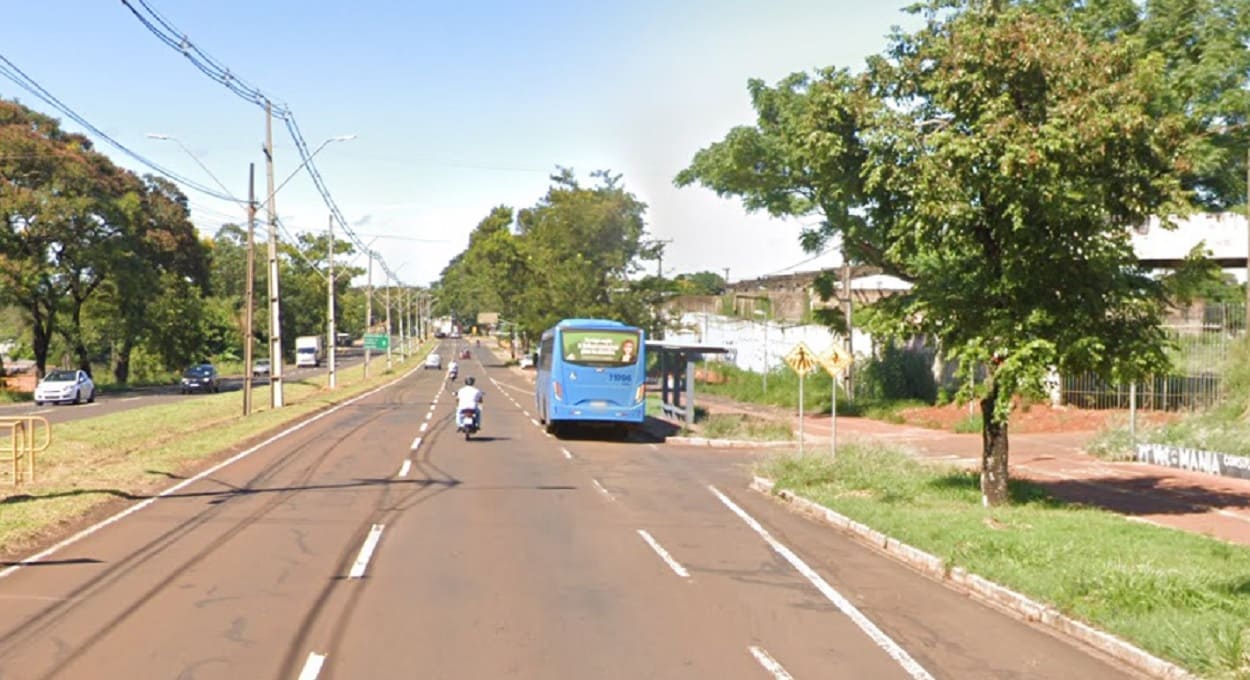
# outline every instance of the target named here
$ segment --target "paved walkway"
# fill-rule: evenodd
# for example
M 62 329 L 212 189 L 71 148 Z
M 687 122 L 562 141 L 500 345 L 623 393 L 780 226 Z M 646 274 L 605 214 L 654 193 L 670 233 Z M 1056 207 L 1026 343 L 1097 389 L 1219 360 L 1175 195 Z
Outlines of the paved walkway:
M 1057 498 L 1110 509 L 1140 521 L 1208 535 L 1236 543 L 1250 545 L 1250 480 L 1241 480 L 1134 462 L 1110 462 L 1084 453 L 1084 447 L 1095 432 L 1066 432 L 1009 435 L 1010 468 L 1013 478 L 1030 480 L 1044 487 Z M 960 434 L 841 415 L 836 422 L 838 442 L 877 440 L 904 446 L 927 458 L 978 467 L 982 444 L 980 434 Z M 797 428 L 797 417 L 780 409 L 745 404 L 701 394 L 697 402 L 711 413 L 741 412 L 777 419 L 790 419 Z M 811 451 L 828 450 L 831 427 L 829 416 L 807 416 L 803 422 L 807 445 Z

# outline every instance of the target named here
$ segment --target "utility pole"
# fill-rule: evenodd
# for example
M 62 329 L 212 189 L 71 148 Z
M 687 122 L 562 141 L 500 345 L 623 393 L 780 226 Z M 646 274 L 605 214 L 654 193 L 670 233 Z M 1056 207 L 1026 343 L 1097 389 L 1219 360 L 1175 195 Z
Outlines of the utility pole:
M 1247 278 L 1245 287 L 1246 291 L 1246 305 L 1245 309 L 1246 317 L 1243 326 L 1246 333 L 1247 342 L 1250 342 L 1250 148 L 1247 148 L 1247 224 L 1248 238 L 1247 263 L 1246 268 Z
M 247 247 L 245 285 L 244 375 L 243 404 L 243 416 L 251 415 L 253 402 L 253 333 L 254 297 L 254 264 L 255 258 L 254 227 L 256 212 L 254 177 L 254 163 L 249 163 L 249 184 L 247 222 Z
M 337 338 L 335 320 L 335 284 L 334 261 L 334 232 L 333 228 L 334 216 L 330 214 L 328 224 L 328 269 L 327 286 L 328 308 L 328 345 L 327 345 L 329 368 L 328 385 L 330 389 L 336 388 L 336 358 Z
M 373 289 L 372 285 L 373 255 L 372 251 L 367 251 L 368 261 L 368 271 L 366 303 L 366 321 L 365 334 L 372 334 L 372 301 Z M 369 371 L 371 355 L 370 345 L 367 340 L 364 344 L 365 349 L 364 370 L 364 378 L 369 378 Z
M 388 277 L 385 296 L 386 303 L 386 334 L 387 338 L 386 361 L 387 370 L 390 371 L 392 368 L 392 353 L 390 340 L 392 324 L 391 317 L 391 299 L 390 295 L 391 289 L 391 284 Z
M 405 331 L 407 318 L 407 293 L 405 288 L 401 286 L 399 293 L 399 324 L 400 346 L 400 361 L 406 361 L 407 357 L 407 335 Z
M 266 131 L 265 152 L 267 167 L 268 198 L 267 203 L 268 225 L 269 293 L 270 311 L 269 348 L 271 367 L 270 375 L 271 393 L 271 408 L 280 408 L 284 406 L 283 384 L 283 359 L 281 335 L 279 271 L 277 255 L 277 215 L 274 200 L 274 167 L 272 139 L 272 107 L 270 102 L 266 99 Z
M 844 312 L 846 327 L 845 348 L 848 355 L 853 358 L 853 325 L 852 321 L 853 305 L 851 286 L 851 267 L 844 247 L 842 254 L 842 268 L 841 285 L 844 298 Z M 846 391 L 849 398 L 854 399 L 854 379 L 855 375 L 852 358 L 851 364 L 847 366 L 845 374 Z
M 663 256 L 663 246 L 673 242 L 673 239 L 657 240 L 656 243 L 660 245 L 657 249 L 657 278 L 662 280 L 663 278 L 662 268 Z

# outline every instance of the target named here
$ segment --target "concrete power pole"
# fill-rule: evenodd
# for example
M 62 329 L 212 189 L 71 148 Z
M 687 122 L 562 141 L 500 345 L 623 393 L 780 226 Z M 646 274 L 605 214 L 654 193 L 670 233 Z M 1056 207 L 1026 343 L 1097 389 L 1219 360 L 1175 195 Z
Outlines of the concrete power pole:
M 373 289 L 372 285 L 373 255 L 372 251 L 368 251 L 368 271 L 366 303 L 366 319 L 365 334 L 372 334 L 372 301 Z M 364 345 L 365 349 L 364 368 L 364 378 L 368 379 L 371 356 L 370 344 L 366 341 Z
M 328 225 L 328 270 L 327 285 L 328 307 L 328 339 L 327 350 L 329 354 L 328 359 L 329 366 L 328 385 L 330 389 L 336 388 L 336 356 L 337 338 L 335 320 L 335 283 L 334 260 L 334 232 L 333 228 L 334 216 L 330 215 Z
M 844 248 L 842 255 L 843 262 L 841 276 L 841 285 L 844 298 L 844 313 L 846 320 L 846 329 L 845 348 L 849 356 L 853 357 L 853 325 L 852 321 L 853 309 L 853 304 L 851 286 L 851 267 Z M 845 384 L 848 397 L 854 399 L 854 369 L 853 362 L 847 368 L 845 374 Z
M 388 277 L 385 295 L 386 313 L 387 346 L 386 355 L 386 365 L 389 372 L 392 368 L 392 353 L 390 339 L 392 326 L 391 315 L 391 296 L 390 298 L 391 284 Z
M 279 271 L 277 255 L 277 216 L 274 198 L 275 193 L 272 136 L 272 107 L 270 102 L 266 99 L 266 131 L 265 152 L 267 167 L 268 198 L 267 203 L 268 228 L 269 290 L 270 316 L 269 321 L 269 347 L 271 366 L 270 376 L 271 390 L 271 408 L 280 408 L 284 406 L 283 384 L 283 359 L 281 333 Z
M 245 286 L 244 375 L 243 404 L 243 415 L 250 415 L 253 403 L 253 337 L 255 258 L 254 227 L 256 212 L 254 177 L 254 162 L 249 167 L 249 185 L 247 223 L 247 246 Z

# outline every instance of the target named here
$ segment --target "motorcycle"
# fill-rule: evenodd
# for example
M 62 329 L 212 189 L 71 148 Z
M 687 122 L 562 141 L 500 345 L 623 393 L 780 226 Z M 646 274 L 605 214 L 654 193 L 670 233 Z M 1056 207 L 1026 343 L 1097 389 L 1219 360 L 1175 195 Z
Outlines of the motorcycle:
M 463 432 L 466 441 L 470 440 L 471 436 L 479 431 L 480 423 L 479 417 L 480 413 L 478 409 L 460 409 L 457 415 L 457 432 Z
M 448 371 L 448 380 L 454 382 L 457 378 L 458 373 L 457 369 L 453 368 Z

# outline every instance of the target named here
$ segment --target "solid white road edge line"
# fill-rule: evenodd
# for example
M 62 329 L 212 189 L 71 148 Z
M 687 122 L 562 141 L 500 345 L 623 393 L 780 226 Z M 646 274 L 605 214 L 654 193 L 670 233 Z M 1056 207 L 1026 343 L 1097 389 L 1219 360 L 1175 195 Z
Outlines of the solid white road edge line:
M 412 461 L 406 458 L 401 466 L 399 474 L 400 477 L 407 477 L 412 465 Z
M 325 654 L 311 653 L 310 654 L 297 680 L 314 680 L 318 677 L 326 658 Z
M 370 559 L 380 539 L 384 526 L 382 525 L 374 524 L 371 529 L 362 546 L 359 554 L 349 573 L 349 578 L 356 579 L 363 578 Z
M 418 449 L 421 443 L 423 438 L 418 435 L 413 441 L 409 449 L 414 451 Z
M 770 547 L 787 561 L 858 627 L 867 634 L 872 641 L 898 663 L 915 680 L 933 680 L 933 676 L 917 662 L 893 640 L 874 624 L 848 600 L 830 585 L 793 552 L 774 538 L 761 524 L 743 510 L 714 486 L 708 484 L 708 489 L 725 505 L 762 538 Z
M 69 537 L 46 549 L 0 571 L 0 579 L 6 578 L 29 564 L 40 561 L 120 520 L 149 506 L 161 499 L 176 493 L 186 487 L 210 476 L 224 468 L 246 458 L 270 444 L 298 431 L 317 421 L 393 386 L 415 373 L 416 368 L 390 382 L 355 397 L 287 428 L 267 439 L 217 464 L 162 491 L 155 495 Z
M 751 646 L 747 648 L 754 658 L 777 680 L 793 680 L 793 676 L 788 673 L 779 663 L 764 650 L 757 646 Z
M 690 578 L 689 572 L 680 564 L 645 530 L 639 529 L 636 531 L 642 538 L 678 576 L 685 578 Z

